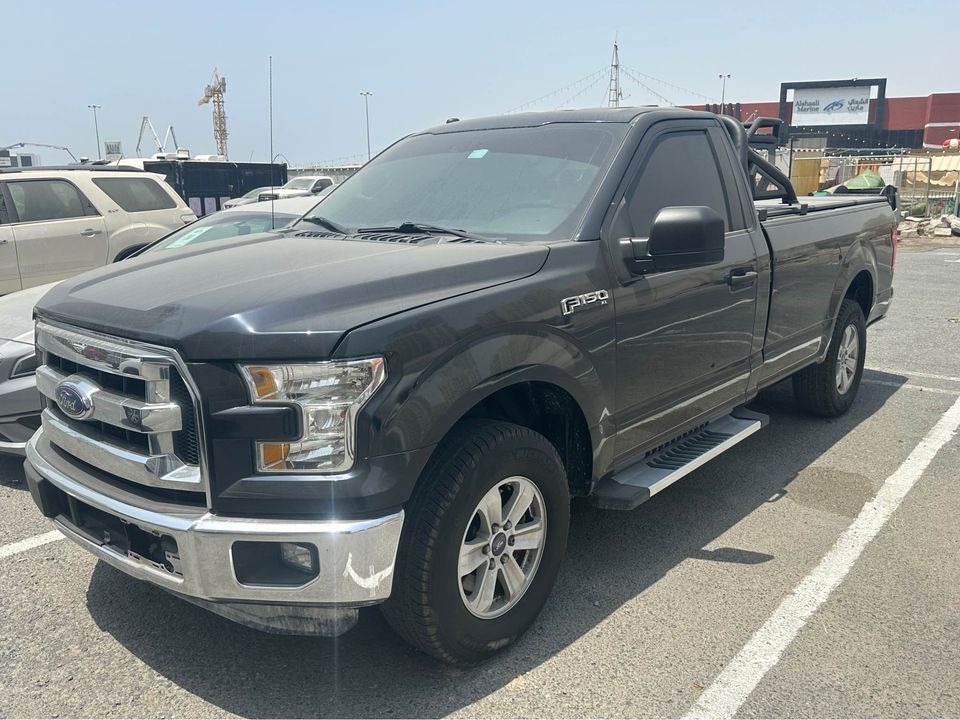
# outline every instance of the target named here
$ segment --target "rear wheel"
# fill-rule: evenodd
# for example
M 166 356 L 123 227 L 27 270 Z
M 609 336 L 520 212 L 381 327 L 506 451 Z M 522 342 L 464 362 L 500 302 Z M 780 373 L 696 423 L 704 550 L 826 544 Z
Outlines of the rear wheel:
M 565 550 L 569 519 L 569 496 L 565 470 L 554 447 L 543 436 L 527 428 L 499 421 L 468 421 L 460 424 L 442 443 L 420 481 L 406 512 L 407 522 L 399 548 L 393 592 L 382 611 L 399 635 L 433 656 L 456 664 L 481 661 L 516 640 L 536 619 L 552 588 Z
M 856 301 L 848 298 L 842 302 L 827 355 L 823 362 L 805 368 L 793 376 L 793 390 L 798 403 L 809 412 L 824 417 L 834 417 L 845 413 L 851 406 L 858 390 L 864 366 L 866 346 L 866 327 L 862 309 Z

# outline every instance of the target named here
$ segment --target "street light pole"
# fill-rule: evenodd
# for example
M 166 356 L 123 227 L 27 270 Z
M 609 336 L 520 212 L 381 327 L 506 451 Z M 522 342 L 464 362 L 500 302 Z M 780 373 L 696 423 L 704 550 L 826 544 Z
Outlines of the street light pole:
M 98 124 L 97 117 L 97 110 L 102 108 L 102 106 L 95 104 L 91 104 L 87 106 L 87 107 L 92 109 L 94 118 L 95 126 L 96 138 L 97 160 L 101 159 L 101 152 L 100 145 Z
M 725 103 L 725 88 L 726 80 L 732 76 L 729 73 L 725 74 L 722 73 L 717 76 L 722 80 L 721 105 L 721 113 L 722 115 L 725 111 L 724 107 Z
M 368 161 L 370 160 L 371 156 L 370 130 L 369 115 L 369 107 L 368 103 L 369 97 L 373 95 L 373 93 L 368 91 L 364 91 L 359 94 L 364 97 L 365 107 L 366 129 L 367 141 Z

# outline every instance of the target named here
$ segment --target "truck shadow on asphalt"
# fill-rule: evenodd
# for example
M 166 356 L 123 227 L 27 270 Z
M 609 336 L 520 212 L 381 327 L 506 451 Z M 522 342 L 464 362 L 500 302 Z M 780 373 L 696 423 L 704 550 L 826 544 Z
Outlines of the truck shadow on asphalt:
M 99 563 L 93 573 L 87 593 L 88 608 L 96 624 L 137 657 L 176 685 L 225 711 L 248 717 L 436 717 L 452 713 L 500 689 L 518 676 L 537 667 L 601 623 L 625 603 L 636 599 L 674 567 L 690 558 L 727 563 L 765 563 L 773 556 L 735 548 L 703 549 L 759 507 L 789 495 L 791 481 L 852 430 L 876 413 L 907 378 L 872 371 L 869 376 L 890 385 L 866 384 L 848 415 L 828 421 L 804 416 L 793 404 L 789 383 L 765 391 L 750 407 L 771 415 L 771 425 L 630 513 L 605 512 L 576 500 L 567 556 L 552 596 L 536 624 L 513 648 L 477 668 L 452 668 L 424 656 L 396 638 L 375 607 L 363 610 L 357 627 L 338 639 L 288 637 L 265 634 L 236 625 Z

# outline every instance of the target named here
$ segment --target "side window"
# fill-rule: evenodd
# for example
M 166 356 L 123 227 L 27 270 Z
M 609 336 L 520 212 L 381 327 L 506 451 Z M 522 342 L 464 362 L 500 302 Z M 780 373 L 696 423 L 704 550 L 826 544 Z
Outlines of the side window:
M 176 208 L 176 202 L 153 178 L 132 178 L 94 178 L 93 183 L 106 194 L 126 212 L 140 212 Z
M 662 208 L 672 206 L 705 206 L 713 208 L 724 220 L 728 232 L 733 227 L 726 196 L 715 156 L 704 130 L 669 133 L 658 139 L 649 152 L 647 160 L 633 185 L 627 192 L 627 210 L 634 237 L 647 237 L 654 217 Z
M 33 180 L 31 181 L 8 181 L 8 187 L 19 222 L 30 222 L 81 217 L 86 214 L 83 200 L 78 190 L 70 183 L 60 180 Z

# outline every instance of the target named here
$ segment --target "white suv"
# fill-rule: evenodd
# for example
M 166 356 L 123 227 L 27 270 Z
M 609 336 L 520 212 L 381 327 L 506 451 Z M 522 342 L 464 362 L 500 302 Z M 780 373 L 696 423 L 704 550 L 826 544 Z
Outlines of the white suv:
M 100 167 L 71 166 L 63 168 L 31 168 L 0 171 L 0 295 L 66 278 L 124 257 L 174 229 L 196 220 L 196 216 L 160 175 L 134 170 Z

